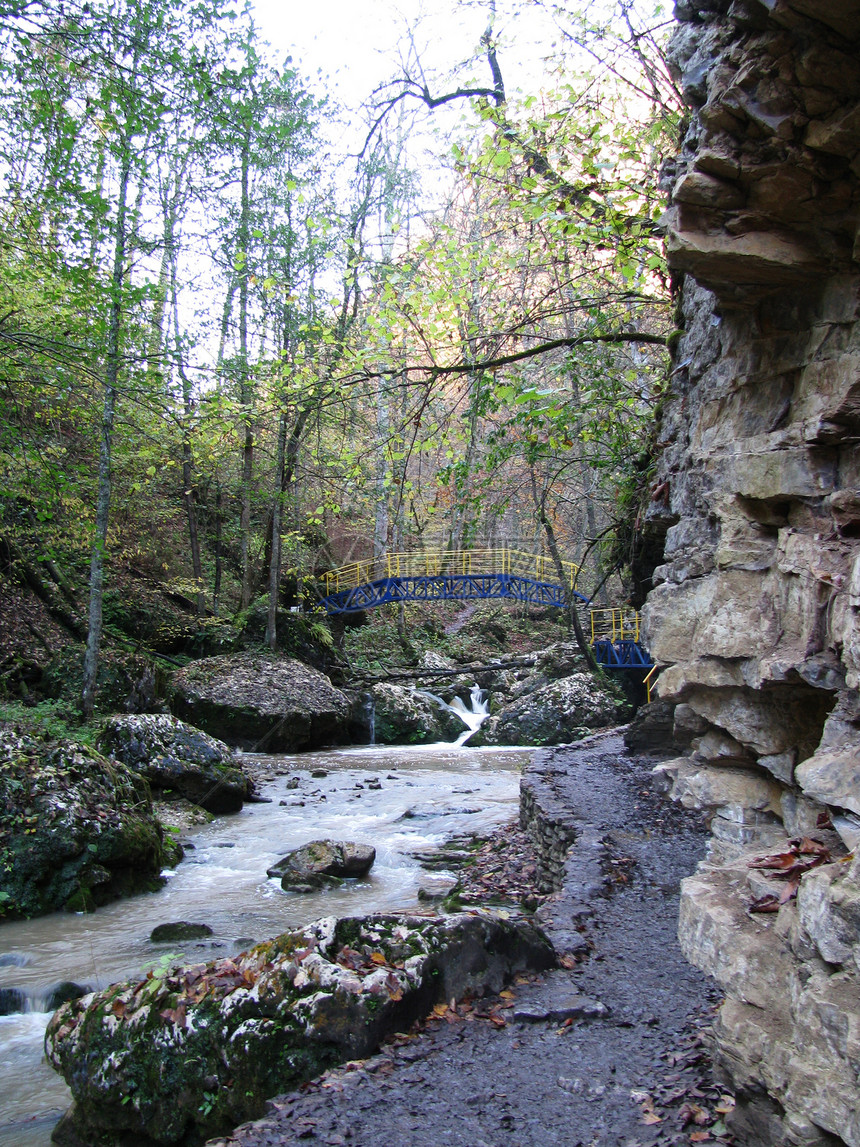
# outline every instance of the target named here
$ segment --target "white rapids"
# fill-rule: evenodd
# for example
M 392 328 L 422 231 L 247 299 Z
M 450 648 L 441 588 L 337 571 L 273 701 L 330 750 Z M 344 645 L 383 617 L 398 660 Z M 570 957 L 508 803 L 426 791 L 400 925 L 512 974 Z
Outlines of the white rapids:
M 133 976 L 168 953 L 177 961 L 197 962 L 235 953 L 258 941 L 322 916 L 409 909 L 417 905 L 419 887 L 436 894 L 451 886 L 454 875 L 423 870 L 411 853 L 437 846 L 455 835 L 490 832 L 516 814 L 520 772 L 532 749 L 475 749 L 444 744 L 418 747 L 374 747 L 256 758 L 261 769 L 278 775 L 261 789 L 273 803 L 246 805 L 242 811 L 183 834 L 193 846 L 160 891 L 115 902 L 89 915 L 62 914 L 0 924 L 0 993 L 22 1000 L 21 1009 L 0 1017 L 0 1147 L 48 1147 L 52 1126 L 71 1100 L 64 1082 L 45 1063 L 41 1045 L 49 1015 L 42 1011 L 48 988 L 64 980 L 95 988 Z M 376 847 L 377 859 L 368 876 L 313 895 L 287 894 L 265 870 L 293 847 L 323 837 L 367 843 Z M 150 943 L 149 934 L 156 924 L 181 920 L 207 923 L 215 932 L 211 939 L 163 945 Z

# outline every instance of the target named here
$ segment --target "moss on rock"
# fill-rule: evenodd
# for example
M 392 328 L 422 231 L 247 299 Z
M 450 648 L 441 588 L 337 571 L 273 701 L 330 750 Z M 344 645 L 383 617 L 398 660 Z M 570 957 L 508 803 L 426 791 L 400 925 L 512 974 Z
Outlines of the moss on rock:
M 257 946 L 240 956 L 149 976 L 66 1004 L 51 1019 L 45 1040 L 49 1061 L 68 1081 L 75 1101 L 70 1117 L 81 1140 L 111 1147 L 131 1140 L 193 1146 L 263 1113 L 266 1098 L 302 1083 L 337 1062 L 370 1054 L 386 1035 L 427 1014 L 438 1001 L 500 988 L 513 975 L 527 968 L 545 969 L 555 964 L 554 952 L 545 937 L 531 925 L 479 915 L 429 918 L 390 915 L 338 920 L 330 917 Z
M 62 909 L 84 912 L 126 894 L 157 887 L 164 858 L 161 827 L 153 814 L 147 784 L 123 765 L 82 744 L 58 742 L 8 726 L 0 728 L 0 918 L 31 917 Z
M 243 801 L 253 794 L 253 783 L 240 767 L 232 749 L 223 742 L 168 714 L 115 715 L 104 724 L 97 741 L 98 747 L 140 774 L 156 789 L 171 791 L 214 814 L 232 813 L 241 809 Z

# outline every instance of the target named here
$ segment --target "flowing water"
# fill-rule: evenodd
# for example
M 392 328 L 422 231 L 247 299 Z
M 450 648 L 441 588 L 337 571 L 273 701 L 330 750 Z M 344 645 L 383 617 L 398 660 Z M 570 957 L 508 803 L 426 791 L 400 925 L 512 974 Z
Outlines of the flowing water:
M 324 915 L 410 908 L 417 904 L 419 888 L 440 892 L 453 878 L 423 870 L 409 852 L 433 847 L 458 834 L 488 832 L 515 814 L 520 771 L 532 753 L 527 749 L 483 749 L 438 745 L 421 747 L 362 748 L 258 759 L 258 765 L 280 775 L 261 789 L 271 804 L 250 804 L 234 816 L 220 818 L 182 836 L 193 845 L 161 891 L 116 902 L 90 915 L 61 914 L 0 925 L 0 989 L 16 989 L 25 1010 L 0 1017 L 0 1147 L 47 1147 L 52 1126 L 70 1099 L 64 1083 L 43 1061 L 42 1043 L 49 1016 L 43 1009 L 51 987 L 65 980 L 95 988 L 133 976 L 168 953 L 192 963 L 238 952 L 252 943 Z M 265 870 L 291 848 L 322 836 L 374 844 L 378 856 L 369 876 L 314 895 L 284 894 L 277 880 L 267 879 Z M 208 940 L 156 945 L 148 937 L 157 924 L 181 920 L 209 924 L 214 934 Z M 311 772 L 325 769 L 326 776 L 312 777 Z

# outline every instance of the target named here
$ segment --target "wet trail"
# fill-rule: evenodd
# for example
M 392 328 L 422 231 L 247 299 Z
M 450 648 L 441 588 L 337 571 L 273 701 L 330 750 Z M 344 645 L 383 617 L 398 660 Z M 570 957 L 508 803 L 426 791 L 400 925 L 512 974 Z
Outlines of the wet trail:
M 497 1001 L 495 1008 L 456 1009 L 431 1021 L 418 1037 L 395 1041 L 372 1060 L 330 1073 L 302 1094 L 282 1097 L 273 1103 L 271 1116 L 212 1143 L 242 1147 L 299 1147 L 308 1143 L 356 1147 L 548 1147 L 633 1147 L 638 1144 L 688 1144 L 698 1125 L 686 1126 L 685 1098 L 715 1106 L 719 1092 L 701 1091 L 702 1055 L 695 1030 L 709 1018 L 716 997 L 711 984 L 682 958 L 676 939 L 679 883 L 703 855 L 707 836 L 700 822 L 652 794 L 650 771 L 654 760 L 626 756 L 620 736 L 604 734 L 581 745 L 542 752 L 529 773 L 574 819 L 577 839 L 567 862 L 563 889 L 537 913 L 568 965 L 537 981 L 516 984 L 511 998 Z

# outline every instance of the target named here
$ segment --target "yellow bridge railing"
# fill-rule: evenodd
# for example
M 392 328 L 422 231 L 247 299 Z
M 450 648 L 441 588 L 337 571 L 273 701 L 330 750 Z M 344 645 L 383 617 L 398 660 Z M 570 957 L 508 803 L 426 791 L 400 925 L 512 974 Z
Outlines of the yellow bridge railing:
M 590 610 L 591 624 L 591 639 L 592 643 L 599 638 L 609 637 L 613 642 L 628 639 L 639 643 L 640 619 L 640 613 L 634 609 L 617 608 L 598 608 Z
M 554 560 L 547 556 L 530 554 L 508 548 L 386 554 L 376 559 L 356 562 L 326 573 L 323 578 L 327 595 L 385 578 L 394 577 L 431 577 L 447 575 L 471 575 L 516 574 L 547 582 L 557 582 L 558 574 Z M 562 562 L 568 585 L 574 586 L 579 572 L 579 567 L 572 562 Z

